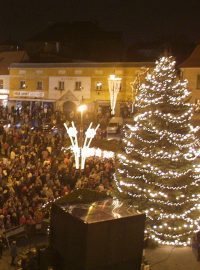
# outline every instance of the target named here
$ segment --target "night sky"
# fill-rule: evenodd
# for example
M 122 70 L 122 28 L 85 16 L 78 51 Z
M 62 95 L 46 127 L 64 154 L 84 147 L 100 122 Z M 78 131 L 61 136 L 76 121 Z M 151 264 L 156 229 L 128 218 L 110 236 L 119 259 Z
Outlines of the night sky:
M 67 21 L 87 21 L 98 22 L 104 29 L 111 30 L 121 31 L 129 41 L 153 41 L 160 38 L 170 36 L 175 37 L 182 36 L 192 41 L 200 41 L 200 0 L 181 1 L 177 0 L 172 1 L 142 0 L 63 0 L 48 1 L 44 0 L 13 0 L 1 1 L 0 30 L 0 40 L 15 40 L 20 41 L 30 37 L 46 28 L 49 23 Z

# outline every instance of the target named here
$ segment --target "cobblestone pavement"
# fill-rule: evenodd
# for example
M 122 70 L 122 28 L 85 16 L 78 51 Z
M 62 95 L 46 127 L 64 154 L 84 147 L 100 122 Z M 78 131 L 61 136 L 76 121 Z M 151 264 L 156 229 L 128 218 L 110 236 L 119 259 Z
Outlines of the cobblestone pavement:
M 200 270 L 200 261 L 197 261 L 197 260 L 193 252 L 191 247 L 175 247 L 163 246 L 153 249 L 146 249 L 145 254 L 145 258 L 149 261 L 151 270 Z
M 32 242 L 24 241 L 19 241 L 18 239 L 17 244 L 18 256 L 29 249 L 35 247 L 39 245 L 45 244 L 48 242 L 47 237 L 46 235 L 38 235 L 37 237 L 36 235 Z M 0 260 L 0 270 L 15 270 L 18 268 L 15 266 L 11 266 L 10 264 L 11 260 L 10 251 L 7 249 L 3 251 L 3 255 L 1 259 Z

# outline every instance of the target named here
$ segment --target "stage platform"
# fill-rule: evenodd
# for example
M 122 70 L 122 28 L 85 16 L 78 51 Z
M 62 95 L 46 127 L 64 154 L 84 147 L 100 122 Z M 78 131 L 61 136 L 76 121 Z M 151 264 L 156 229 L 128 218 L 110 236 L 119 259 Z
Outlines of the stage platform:
M 56 255 L 57 266 L 55 266 L 55 270 L 106 270 L 140 270 L 143 247 L 144 231 L 145 215 L 137 212 L 134 208 L 129 206 L 122 201 L 116 200 L 110 198 L 89 203 L 81 202 L 73 204 L 57 202 L 53 204 L 51 212 L 51 227 L 50 244 Z

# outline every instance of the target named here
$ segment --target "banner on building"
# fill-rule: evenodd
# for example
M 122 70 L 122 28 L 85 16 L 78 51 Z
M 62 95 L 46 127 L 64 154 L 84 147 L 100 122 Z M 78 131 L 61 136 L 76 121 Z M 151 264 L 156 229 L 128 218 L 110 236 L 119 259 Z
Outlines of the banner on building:
M 39 98 L 44 97 L 44 92 L 34 91 L 30 92 L 32 91 L 15 91 L 13 92 L 14 96 L 25 97 L 34 97 Z

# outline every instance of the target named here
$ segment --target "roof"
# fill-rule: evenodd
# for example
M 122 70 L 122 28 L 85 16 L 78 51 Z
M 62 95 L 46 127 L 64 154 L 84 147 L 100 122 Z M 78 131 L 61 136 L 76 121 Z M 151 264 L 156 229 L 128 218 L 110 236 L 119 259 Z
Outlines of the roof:
M 103 67 L 133 67 L 154 66 L 154 63 L 152 62 L 77 62 L 75 63 L 12 63 L 10 66 L 10 68 L 56 68 L 63 67 L 61 68 L 74 67 L 81 67 L 79 68 L 89 67 L 94 68 L 94 67 L 98 68 Z
M 31 41 L 46 41 L 44 42 L 51 41 L 69 41 L 71 42 L 78 39 L 88 39 L 92 40 L 95 38 L 100 39 L 104 38 L 113 39 L 120 39 L 121 37 L 121 33 L 116 31 L 108 31 L 103 29 L 96 23 L 88 21 L 80 21 L 76 22 L 59 22 L 51 24 L 45 29 L 43 30 L 35 36 L 28 40 Z
M 8 74 L 8 68 L 9 68 L 11 63 L 16 62 L 21 62 L 26 61 L 28 60 L 28 56 L 26 52 L 27 51 L 3 51 L 5 52 L 0 52 L 0 74 Z
M 198 45 L 197 45 L 189 57 L 181 64 L 180 65 L 179 67 L 181 68 L 188 67 L 200 67 L 200 44 Z

